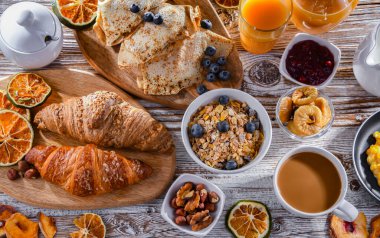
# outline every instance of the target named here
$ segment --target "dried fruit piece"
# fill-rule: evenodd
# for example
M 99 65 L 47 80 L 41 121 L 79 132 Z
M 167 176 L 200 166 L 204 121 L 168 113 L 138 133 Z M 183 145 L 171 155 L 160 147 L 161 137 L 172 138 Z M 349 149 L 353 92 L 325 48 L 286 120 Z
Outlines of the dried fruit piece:
M 184 210 L 188 212 L 192 212 L 193 211 L 197 208 L 198 208 L 198 207 L 200 203 L 200 197 L 199 192 L 198 190 L 195 194 L 195 196 L 188 201 L 185 206 Z
M 265 238 L 269 237 L 272 224 L 270 215 L 269 211 L 265 205 L 259 202 L 254 201 L 242 200 L 237 203 L 232 207 L 227 216 L 227 224 L 230 231 L 237 237 L 250 237 Z
M 331 215 L 328 219 L 329 219 L 329 229 L 330 237 L 335 238 L 364 238 L 368 237 L 368 232 L 366 228 L 366 226 L 367 222 L 366 217 L 363 212 L 360 212 L 358 216 L 354 222 L 348 222 L 343 220 L 335 215 Z
M 294 120 L 293 120 L 296 131 L 298 131 L 304 135 L 308 136 L 316 134 L 321 130 L 322 124 L 322 120 L 323 120 L 321 111 L 318 107 L 311 105 L 303 105 L 305 106 L 300 106 L 295 112 L 294 116 Z
M 373 218 L 372 219 L 370 224 L 371 228 L 371 231 L 370 238 L 376 238 L 380 237 L 380 215 L 378 215 Z
M 239 4 L 239 0 L 215 0 L 216 3 L 220 6 L 224 8 L 237 8 Z
M 310 104 L 315 101 L 315 100 L 318 96 L 318 92 L 317 88 L 310 86 L 305 86 L 307 87 L 302 87 L 295 90 L 292 95 L 292 100 L 295 105 L 299 106 L 306 105 Z
M 30 121 L 30 113 L 29 109 L 20 108 L 15 106 L 8 98 L 6 95 L 6 92 L 0 89 L 0 110 L 5 109 L 11 110 L 17 112 L 23 116 L 29 121 Z
M 321 110 L 322 114 L 322 122 L 321 126 L 324 127 L 330 122 L 332 118 L 332 114 L 331 109 L 329 105 L 329 103 L 326 99 L 322 97 L 318 97 L 314 102 L 315 102 L 315 106 L 316 106 Z
M 279 117 L 281 122 L 284 123 L 288 122 L 290 120 L 292 112 L 293 112 L 293 102 L 291 98 L 289 97 L 283 97 L 281 101 L 279 111 Z
M 53 238 L 55 235 L 57 231 L 55 219 L 53 217 L 49 217 L 44 214 L 41 211 L 39 214 L 38 212 L 39 226 L 39 227 L 42 233 L 45 238 Z
M 14 213 L 6 222 L 4 229 L 6 233 L 7 238 L 38 238 L 38 223 L 34 222 L 30 220 L 22 214 L 20 213 Z
M 75 226 L 79 228 L 79 231 L 74 232 L 69 235 L 73 238 L 94 238 L 92 237 L 100 238 L 104 238 L 106 233 L 106 229 L 104 224 L 100 216 L 96 214 L 92 213 L 86 213 L 81 216 L 73 220 Z
M 289 121 L 287 125 L 288 130 L 292 133 L 299 136 L 306 136 L 305 134 L 300 131 L 299 132 L 296 126 L 295 126 L 293 121 Z
M 13 214 L 17 212 L 12 206 L 6 205 L 0 205 L 0 237 L 5 237 L 5 232 L 4 227 L 6 222 L 12 215 Z

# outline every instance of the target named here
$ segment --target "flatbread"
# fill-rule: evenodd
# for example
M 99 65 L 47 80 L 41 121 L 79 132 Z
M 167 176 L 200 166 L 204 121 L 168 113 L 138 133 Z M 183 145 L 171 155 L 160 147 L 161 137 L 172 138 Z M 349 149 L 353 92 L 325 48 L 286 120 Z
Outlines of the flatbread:
M 118 65 L 125 68 L 135 68 L 144 63 L 158 54 L 162 53 L 162 51 L 170 45 L 179 40 L 181 40 L 194 34 L 199 28 L 201 16 L 199 8 L 185 5 L 175 5 L 165 4 L 154 11 L 155 14 L 160 14 L 164 20 L 163 24 L 157 25 L 151 22 L 146 22 L 132 34 L 124 40 L 121 46 L 118 57 Z
M 167 0 L 105 0 L 98 2 L 98 16 L 95 24 L 93 28 L 99 39 L 108 46 L 120 44 L 125 36 L 133 32 L 139 24 L 143 21 L 142 17 L 145 12 L 150 10 L 159 6 Z M 137 4 L 140 8 L 140 13 L 132 13 L 130 10 L 130 6 L 133 4 Z
M 145 94 L 156 95 L 167 95 L 178 94 L 183 89 L 199 83 L 206 77 L 201 66 L 201 61 L 204 56 L 204 52 L 207 46 L 214 46 L 218 50 L 213 58 L 215 58 L 223 56 L 227 58 L 233 50 L 234 45 L 231 40 L 207 30 L 201 30 L 192 35 L 191 37 L 183 40 L 168 48 L 166 53 L 157 56 L 147 61 L 147 63 L 141 66 L 141 69 L 143 76 L 137 79 L 138 86 L 143 89 Z

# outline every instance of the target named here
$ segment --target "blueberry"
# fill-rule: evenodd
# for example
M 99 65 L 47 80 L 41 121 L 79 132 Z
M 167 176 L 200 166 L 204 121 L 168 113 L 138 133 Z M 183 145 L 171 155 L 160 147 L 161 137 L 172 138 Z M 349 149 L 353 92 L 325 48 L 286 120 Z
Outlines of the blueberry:
M 221 132 L 227 132 L 229 129 L 229 125 L 227 121 L 221 121 L 217 123 L 217 129 Z
M 217 62 L 219 65 L 224 66 L 227 62 L 225 57 L 219 57 L 217 60 Z
M 163 18 L 160 14 L 156 14 L 153 19 L 154 24 L 159 25 L 163 23 Z
M 229 97 L 224 95 L 222 96 L 220 96 L 219 99 L 219 103 L 222 105 L 227 105 L 229 102 Z
M 206 51 L 205 49 L 205 54 L 209 56 L 214 56 L 216 53 L 216 48 L 213 46 L 207 46 Z
M 145 22 L 153 22 L 154 16 L 155 15 L 151 12 L 146 12 L 145 14 L 144 12 L 143 19 Z
M 140 11 L 140 7 L 136 4 L 132 4 L 130 8 L 130 11 L 134 13 L 138 13 Z
M 234 160 L 229 160 L 225 165 L 225 169 L 228 170 L 233 170 L 237 168 L 237 162 Z
M 245 124 L 245 131 L 248 133 L 252 133 L 256 130 L 256 126 L 255 123 L 251 122 L 249 122 Z
M 214 63 L 213 62 L 210 66 L 209 72 L 217 74 L 217 72 L 218 74 L 220 70 L 220 66 L 218 64 Z
M 209 90 L 204 86 L 206 85 L 201 84 L 199 86 L 198 84 L 196 91 L 197 89 L 198 94 L 200 95 L 207 92 Z
M 201 27 L 205 29 L 211 29 L 212 27 L 212 22 L 210 20 L 206 19 L 205 19 L 201 21 Z
M 207 74 L 206 80 L 209 82 L 215 82 L 216 80 L 216 75 L 215 74 L 210 72 L 210 73 Z
M 202 126 L 198 124 L 194 124 L 193 126 L 192 124 L 191 131 L 191 136 L 197 138 L 199 138 L 203 136 L 204 132 L 204 130 Z
M 202 61 L 202 66 L 205 68 L 209 68 L 212 63 L 210 59 L 208 58 L 204 58 Z
M 231 75 L 232 74 L 228 71 L 222 70 L 224 71 L 219 72 L 218 77 L 220 80 L 225 81 L 229 79 L 230 79 Z

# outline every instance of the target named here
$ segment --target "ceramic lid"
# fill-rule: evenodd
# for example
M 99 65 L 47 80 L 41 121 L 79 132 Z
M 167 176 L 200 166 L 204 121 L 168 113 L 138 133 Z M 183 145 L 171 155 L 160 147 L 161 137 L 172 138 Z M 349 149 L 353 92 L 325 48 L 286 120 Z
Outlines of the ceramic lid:
M 57 37 L 55 36 L 56 32 L 56 24 L 51 12 L 45 7 L 39 4 L 32 2 L 20 2 L 9 7 L 5 10 L 0 19 L 0 32 L 1 36 L 7 45 L 15 50 L 26 53 L 31 53 L 39 51 L 46 47 L 48 41 Z

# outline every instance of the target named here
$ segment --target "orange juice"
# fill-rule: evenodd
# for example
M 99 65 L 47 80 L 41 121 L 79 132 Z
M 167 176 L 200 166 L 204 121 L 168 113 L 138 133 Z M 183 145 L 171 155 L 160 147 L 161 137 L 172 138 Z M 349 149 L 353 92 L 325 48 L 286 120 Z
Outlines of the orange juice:
M 348 17 L 351 12 L 356 6 L 359 0 L 294 0 L 294 10 L 292 20 L 296 27 L 302 31 L 307 32 L 313 34 L 318 34 L 326 32 L 330 30 L 336 26 L 346 18 Z
M 241 0 L 240 7 L 240 20 L 239 24 L 241 40 L 242 44 L 246 50 L 252 53 L 259 54 L 264 53 L 272 49 L 277 40 L 284 30 L 291 13 L 292 9 L 291 10 L 292 5 L 291 0 L 286 1 L 284 0 Z

